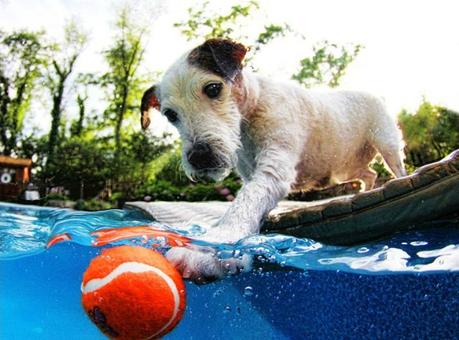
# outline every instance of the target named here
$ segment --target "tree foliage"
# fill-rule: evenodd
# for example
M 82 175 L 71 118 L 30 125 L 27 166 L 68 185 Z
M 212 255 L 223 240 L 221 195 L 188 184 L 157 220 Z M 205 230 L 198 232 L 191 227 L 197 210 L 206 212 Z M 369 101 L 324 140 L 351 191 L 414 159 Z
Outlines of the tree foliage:
M 16 151 L 16 147 L 19 135 L 21 131 L 25 114 L 30 106 L 31 100 L 37 85 L 38 81 L 44 70 L 47 63 L 46 53 L 46 47 L 43 41 L 43 32 L 23 31 L 8 33 L 0 32 L 0 151 L 4 154 L 9 155 Z
M 5 109 L 2 113 L 2 151 L 8 151 L 8 146 L 14 145 L 16 155 L 34 159 L 34 182 L 40 185 L 45 194 L 51 188 L 64 188 L 70 198 L 110 197 L 113 190 L 123 192 L 114 196 L 134 197 L 138 187 L 153 178 L 152 163 L 171 147 L 169 139 L 156 137 L 126 128 L 123 134 L 122 125 L 131 115 L 138 115 L 138 105 L 142 91 L 143 78 L 137 74 L 144 53 L 143 40 L 145 29 L 136 25 L 130 17 L 129 9 L 125 7 L 120 11 L 116 25 L 117 31 L 113 45 L 103 52 L 110 70 L 103 75 L 85 74 L 73 75 L 76 63 L 87 41 L 87 37 L 73 21 L 66 25 L 63 41 L 45 45 L 44 33 L 19 32 L 1 35 L 1 105 Z M 50 109 L 52 120 L 49 133 L 44 136 L 37 135 L 35 131 L 27 135 L 20 135 L 23 115 L 27 110 L 36 84 L 40 79 L 51 94 Z M 109 105 L 103 114 L 91 115 L 86 106 L 93 87 L 106 89 Z M 77 118 L 70 120 L 70 129 L 66 129 L 64 117 L 66 99 L 74 99 L 78 110 Z M 107 129 L 112 129 L 113 133 L 107 133 Z M 19 139 L 18 144 L 12 141 Z
M 110 123 L 114 130 L 115 147 L 117 155 L 121 152 L 122 138 L 122 127 L 123 123 L 129 116 L 138 115 L 138 106 L 142 93 L 141 85 L 144 83 L 144 79 L 138 74 L 138 69 L 142 61 L 145 50 L 144 43 L 144 36 L 146 32 L 146 27 L 137 25 L 134 19 L 130 14 L 129 7 L 126 6 L 120 10 L 116 24 L 116 34 L 113 40 L 113 46 L 104 52 L 105 58 L 109 67 L 109 71 L 101 77 L 101 84 L 107 89 L 109 105 L 105 112 L 106 121 Z
M 70 132 L 71 136 L 79 136 L 82 134 L 86 124 L 91 124 L 92 125 L 97 124 L 97 119 L 94 117 L 88 117 L 88 111 L 87 104 L 89 97 L 89 92 L 96 89 L 99 85 L 99 80 L 95 74 L 89 73 L 79 73 L 75 80 L 74 84 L 74 88 L 76 96 L 76 102 L 78 109 L 78 118 L 72 121 L 70 127 Z M 91 129 L 95 129 L 94 125 Z
M 64 39 L 62 43 L 54 45 L 52 57 L 51 66 L 48 70 L 46 84 L 50 92 L 52 99 L 51 117 L 52 117 L 48 141 L 48 150 L 47 159 L 49 163 L 53 162 L 56 147 L 59 142 L 59 130 L 62 124 L 64 92 L 67 85 L 68 79 L 74 70 L 75 63 L 80 55 L 87 42 L 87 35 L 80 31 L 76 22 L 72 21 L 66 25 Z
M 259 8 L 258 2 L 250 1 L 244 4 L 233 5 L 226 13 L 217 13 L 210 11 L 210 3 L 206 0 L 197 7 L 188 8 L 189 19 L 174 24 L 189 41 L 194 40 L 214 38 L 230 38 L 237 41 L 247 42 L 251 48 L 245 62 L 251 64 L 255 55 L 265 46 L 277 38 L 284 37 L 288 34 L 295 33 L 288 24 L 266 24 L 258 34 L 256 38 L 251 40 L 247 35 L 243 34 L 247 21 Z M 298 72 L 292 75 L 292 79 L 297 81 L 305 87 L 311 87 L 324 84 L 333 87 L 337 87 L 349 64 L 353 62 L 363 47 L 359 44 L 347 46 L 343 46 L 323 40 L 312 47 L 312 55 L 301 60 Z M 297 34 L 303 40 L 305 40 L 304 36 Z
M 362 47 L 361 45 L 353 45 L 349 48 L 325 41 L 324 41 L 314 45 L 312 56 L 306 57 L 300 61 L 300 68 L 297 73 L 292 76 L 292 79 L 297 81 L 304 86 L 308 88 L 318 85 L 324 84 L 330 87 L 337 87 L 349 64 L 352 63 L 359 53 Z
M 175 23 L 174 26 L 180 28 L 182 34 L 190 41 L 198 39 L 223 38 L 223 37 L 230 38 L 237 40 L 246 40 L 248 36 L 242 36 L 240 28 L 241 19 L 249 17 L 253 10 L 259 9 L 258 1 L 250 1 L 243 5 L 237 5 L 231 6 L 228 12 L 223 14 L 211 13 L 209 10 L 210 4 L 208 0 L 195 7 L 188 8 L 188 18 L 186 21 Z
M 98 194 L 104 188 L 106 179 L 110 176 L 111 163 L 112 157 L 111 146 L 103 140 L 95 140 L 91 138 L 79 137 L 62 139 L 59 146 L 59 152 L 56 153 L 54 163 L 47 165 L 47 177 L 42 179 L 47 182 L 46 184 L 53 187 L 59 186 L 64 187 L 70 191 L 70 197 L 75 198 L 92 197 Z M 52 177 L 48 176 L 52 173 Z
M 205 40 L 213 38 L 226 38 L 247 43 L 251 47 L 245 61 L 247 64 L 251 64 L 253 57 L 261 48 L 277 38 L 285 36 L 292 29 L 286 24 L 281 25 L 275 24 L 266 24 L 257 35 L 254 39 L 243 33 L 244 28 L 248 23 L 248 19 L 259 9 L 259 5 L 257 1 L 249 1 L 243 4 L 232 5 L 225 13 L 216 12 L 211 10 L 210 1 L 204 1 L 197 6 L 188 8 L 188 19 L 184 21 L 175 23 L 174 26 L 178 28 L 188 41 L 199 40 Z
M 448 109 L 444 107 L 434 105 L 429 102 L 424 100 L 414 114 L 404 110 L 399 115 L 399 123 L 403 132 L 406 145 L 407 165 L 412 169 L 440 159 L 446 156 L 454 150 L 459 148 L 459 113 Z

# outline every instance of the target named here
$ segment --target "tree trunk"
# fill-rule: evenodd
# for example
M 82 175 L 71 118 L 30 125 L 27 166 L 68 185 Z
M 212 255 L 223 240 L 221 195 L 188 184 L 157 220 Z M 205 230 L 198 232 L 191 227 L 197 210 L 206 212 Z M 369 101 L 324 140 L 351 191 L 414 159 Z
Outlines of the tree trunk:
M 115 130 L 115 160 L 116 162 L 119 158 L 119 154 L 121 150 L 121 131 L 122 125 L 126 111 L 126 107 L 128 94 L 128 87 L 127 85 L 128 81 L 127 79 L 125 84 L 123 84 L 122 97 L 121 104 L 119 110 L 117 114 Z
M 66 80 L 73 70 L 74 64 L 78 56 L 78 54 L 73 55 L 68 64 L 66 68 L 65 65 L 62 70 L 54 59 L 52 63 L 58 78 L 56 87 L 53 89 L 52 85 L 49 89 L 57 91 L 53 95 L 53 107 L 51 111 L 52 121 L 51 128 L 49 136 L 48 145 L 48 153 L 47 166 L 52 164 L 54 156 L 55 148 L 59 141 L 59 129 L 61 124 L 63 95 L 65 87 Z
M 85 116 L 86 107 L 85 104 L 87 97 L 81 97 L 79 94 L 77 97 L 77 102 L 79 109 L 79 119 L 75 128 L 73 132 L 74 136 L 80 136 L 82 132 L 83 128 L 83 124 Z
M 3 154 L 10 155 L 7 149 L 8 147 L 7 128 L 8 130 L 8 105 L 10 100 L 8 92 L 9 92 L 9 83 L 7 78 L 1 76 L 0 79 L 1 90 L 0 99 L 0 140 L 3 147 Z
M 59 81 L 57 89 L 57 93 L 53 94 L 53 107 L 51 112 L 52 120 L 51 128 L 49 136 L 48 147 L 48 157 L 47 164 L 52 164 L 54 157 L 55 148 L 58 143 L 59 137 L 59 128 L 61 123 L 62 109 L 62 105 L 65 77 L 59 77 Z

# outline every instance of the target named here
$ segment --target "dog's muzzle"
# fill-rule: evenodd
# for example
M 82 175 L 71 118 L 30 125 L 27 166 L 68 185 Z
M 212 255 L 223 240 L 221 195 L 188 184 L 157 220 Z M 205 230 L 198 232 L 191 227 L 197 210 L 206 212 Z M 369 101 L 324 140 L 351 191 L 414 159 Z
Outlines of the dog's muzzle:
M 208 143 L 202 142 L 196 142 L 187 154 L 187 159 L 190 165 L 196 170 L 213 170 L 225 167 L 225 162 L 218 158 L 211 148 Z

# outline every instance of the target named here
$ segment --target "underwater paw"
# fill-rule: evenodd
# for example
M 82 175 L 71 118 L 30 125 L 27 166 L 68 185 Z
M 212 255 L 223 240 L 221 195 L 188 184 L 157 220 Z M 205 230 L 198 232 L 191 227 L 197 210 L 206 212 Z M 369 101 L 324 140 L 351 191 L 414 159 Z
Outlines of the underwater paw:
M 210 252 L 206 252 L 174 247 L 169 250 L 166 254 L 167 259 L 182 273 L 183 278 L 191 280 L 199 284 L 209 283 L 223 277 L 224 275 L 224 270 L 214 253 Z
M 175 247 L 170 249 L 166 254 L 167 259 L 182 273 L 183 278 L 188 279 L 198 284 L 206 284 L 222 278 L 228 274 L 236 274 L 241 272 L 250 270 L 251 266 L 251 260 L 250 256 L 245 255 L 240 258 L 233 258 L 222 260 L 219 259 L 214 252 L 193 250 L 185 248 L 179 248 Z
M 233 258 L 222 260 L 219 261 L 224 268 L 225 273 L 231 275 L 238 274 L 242 272 L 247 272 L 251 270 L 252 266 L 252 256 L 247 255 L 243 255 L 238 258 Z

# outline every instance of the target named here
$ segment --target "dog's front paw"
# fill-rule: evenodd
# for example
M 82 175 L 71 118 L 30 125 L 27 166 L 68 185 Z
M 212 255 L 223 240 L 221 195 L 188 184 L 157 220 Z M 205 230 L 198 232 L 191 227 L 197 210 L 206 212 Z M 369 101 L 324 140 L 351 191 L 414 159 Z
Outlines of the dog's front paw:
M 244 255 L 240 258 L 218 259 L 215 253 L 210 251 L 202 251 L 185 248 L 176 247 L 170 249 L 166 254 L 167 259 L 176 267 L 185 279 L 189 279 L 198 284 L 205 284 L 222 278 L 228 274 L 234 274 L 245 271 L 249 271 L 251 267 L 251 257 L 247 255 Z
M 200 284 L 208 283 L 216 280 L 224 276 L 223 268 L 215 257 L 214 253 L 208 252 L 203 252 L 180 247 L 173 247 L 166 254 L 167 259 L 172 263 L 185 279 L 189 279 Z

